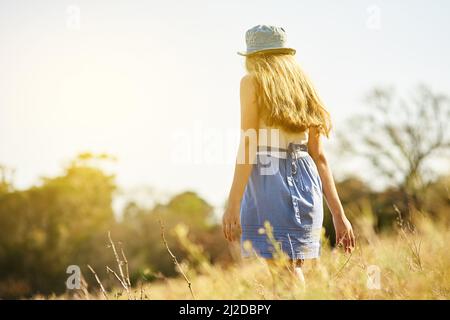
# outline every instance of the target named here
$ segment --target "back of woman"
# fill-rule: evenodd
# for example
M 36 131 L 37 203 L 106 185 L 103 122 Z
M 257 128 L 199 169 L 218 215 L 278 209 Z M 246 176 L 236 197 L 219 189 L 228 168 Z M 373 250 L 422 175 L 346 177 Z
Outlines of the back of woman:
M 271 26 L 259 25 L 246 32 L 247 51 L 239 54 L 245 55 L 247 74 L 241 81 L 241 121 L 242 137 L 227 209 L 224 214 L 223 221 L 225 237 L 232 242 L 240 234 L 242 252 L 245 257 L 256 254 L 270 262 L 278 253 L 284 253 L 297 265 L 299 277 L 303 278 L 300 267 L 306 259 L 317 259 L 320 255 L 320 242 L 323 219 L 323 194 L 326 199 L 333 217 L 338 242 L 342 243 L 346 251 L 350 252 L 355 244 L 352 227 L 345 215 L 336 190 L 331 172 L 322 148 L 320 139 L 322 135 L 328 136 L 331 126 L 330 117 L 312 84 L 300 67 L 295 58 L 295 50 L 286 46 L 286 35 L 284 29 Z M 256 143 L 251 137 L 256 136 Z M 254 136 L 248 133 L 257 132 Z

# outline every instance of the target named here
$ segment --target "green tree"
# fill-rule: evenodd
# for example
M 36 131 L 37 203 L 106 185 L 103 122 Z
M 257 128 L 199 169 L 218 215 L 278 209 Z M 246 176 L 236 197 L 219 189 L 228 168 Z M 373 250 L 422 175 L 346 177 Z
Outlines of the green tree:
M 92 166 L 92 161 L 105 160 L 105 158 L 85 154 L 72 161 L 62 176 L 43 179 L 41 184 L 24 191 L 12 190 L 3 193 L 0 198 L 0 282 L 20 279 L 25 282 L 32 292 L 61 292 L 65 290 L 66 269 L 68 265 L 78 265 L 82 267 L 89 263 L 104 266 L 106 260 L 102 259 L 106 232 L 114 222 L 112 206 L 112 196 L 116 188 L 113 176 L 105 174 L 100 168 Z M 0 296 L 14 295 L 14 293 L 4 293 L 0 292 Z

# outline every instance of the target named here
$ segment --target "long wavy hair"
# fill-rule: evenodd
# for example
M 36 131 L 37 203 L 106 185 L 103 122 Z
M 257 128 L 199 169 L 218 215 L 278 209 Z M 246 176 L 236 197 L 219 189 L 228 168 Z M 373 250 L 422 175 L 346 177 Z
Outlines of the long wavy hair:
M 269 54 L 257 54 L 246 57 L 246 68 L 249 74 L 253 76 L 256 81 L 257 89 L 257 100 L 260 117 L 265 121 L 266 125 L 278 127 L 290 132 L 299 132 L 304 131 L 312 127 L 317 127 L 322 135 L 328 136 L 331 129 L 331 120 L 329 115 L 311 82 L 303 71 L 293 55 L 289 54 Z

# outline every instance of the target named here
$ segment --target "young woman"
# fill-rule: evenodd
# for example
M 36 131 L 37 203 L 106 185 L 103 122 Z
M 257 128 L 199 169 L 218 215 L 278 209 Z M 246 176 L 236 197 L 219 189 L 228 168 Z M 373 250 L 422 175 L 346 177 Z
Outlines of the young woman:
M 317 259 L 320 254 L 320 240 L 323 218 L 322 195 L 324 195 L 333 217 L 337 243 L 343 246 L 346 252 L 351 252 L 355 246 L 355 239 L 351 225 L 345 214 L 337 193 L 330 168 L 322 148 L 321 135 L 328 136 L 331 125 L 329 116 L 311 83 L 294 58 L 295 50 L 285 46 L 286 36 L 282 28 L 263 25 L 259 25 L 246 32 L 247 51 L 239 54 L 246 56 L 246 68 L 248 72 L 241 80 L 240 88 L 242 137 L 232 185 L 226 210 L 223 216 L 223 230 L 227 241 L 234 241 L 241 235 L 242 251 L 245 257 L 254 252 L 260 256 L 269 260 L 274 256 L 274 243 L 291 258 L 299 269 L 305 259 Z M 270 224 L 272 240 L 268 239 L 267 228 Z

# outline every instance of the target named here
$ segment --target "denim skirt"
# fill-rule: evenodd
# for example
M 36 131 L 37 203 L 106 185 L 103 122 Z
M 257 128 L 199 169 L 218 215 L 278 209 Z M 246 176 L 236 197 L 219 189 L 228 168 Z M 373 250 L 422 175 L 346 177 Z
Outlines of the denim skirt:
M 264 258 L 274 258 L 275 252 L 284 253 L 292 259 L 309 259 L 318 258 L 320 254 L 320 244 L 323 216 L 322 184 L 315 164 L 307 151 L 306 145 L 290 143 L 287 149 L 282 149 L 267 147 L 258 147 L 257 157 L 246 187 L 241 204 L 241 251 L 244 257 L 256 254 Z

